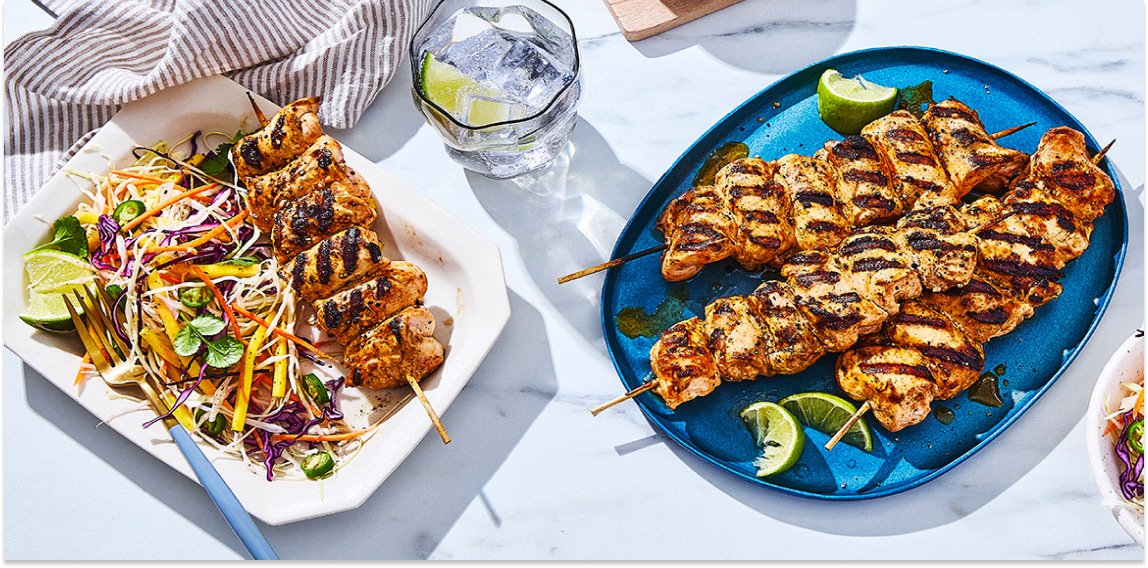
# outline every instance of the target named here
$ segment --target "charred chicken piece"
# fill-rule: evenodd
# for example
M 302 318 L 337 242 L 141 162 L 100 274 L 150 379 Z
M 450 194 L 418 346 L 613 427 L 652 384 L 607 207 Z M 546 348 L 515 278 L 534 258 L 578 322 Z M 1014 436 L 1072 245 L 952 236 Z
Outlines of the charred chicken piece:
M 362 178 L 345 164 L 341 146 L 330 136 L 321 136 L 309 147 L 283 168 L 265 175 L 246 179 L 249 205 L 256 225 L 263 231 L 271 231 L 276 215 L 296 200 L 309 194 L 337 183 L 352 195 L 364 200 L 370 199 L 370 189 Z
M 651 349 L 651 363 L 655 381 L 654 392 L 659 395 L 669 408 L 673 409 L 682 403 L 712 392 L 721 382 L 716 373 L 717 362 L 708 344 L 709 340 L 703 321 L 695 317 L 676 323 L 664 332 Z
M 955 188 L 957 197 L 962 197 L 971 191 L 974 187 L 995 175 L 1010 179 L 1025 168 L 1029 156 L 1023 152 L 1001 147 L 989 136 L 977 112 L 955 99 L 948 99 L 931 106 L 926 112 L 922 121 Z
M 731 238 L 737 231 L 736 222 L 732 219 L 723 199 L 711 185 L 691 189 L 670 203 L 660 216 L 657 226 L 664 234 L 668 247 L 662 257 L 662 273 L 665 279 L 672 282 L 685 280 L 694 276 L 707 264 L 727 258 L 734 253 L 735 243 Z
M 869 142 L 861 136 L 848 136 L 842 141 L 830 140 L 815 156 L 828 162 L 835 170 L 838 195 L 844 206 L 845 217 L 852 227 L 860 227 L 891 220 L 899 216 L 903 210 L 900 196 L 901 192 L 895 185 L 901 183 L 891 176 L 891 168 Z
M 765 325 L 758 319 L 754 296 L 731 296 L 714 301 L 706 307 L 705 326 L 709 336 L 709 344 L 716 356 L 717 372 L 723 379 L 732 381 L 753 380 L 760 374 L 770 374 L 768 364 Z
M 861 134 L 878 152 L 886 157 L 902 190 L 901 198 L 905 209 L 932 207 L 956 204 L 960 198 L 944 167 L 925 129 L 919 120 L 907 111 L 899 110 L 872 122 L 863 129 Z
M 418 304 L 422 301 L 427 289 L 426 273 L 413 264 L 401 261 L 393 261 L 386 266 L 381 276 L 341 291 L 328 298 L 313 301 L 319 327 L 334 336 L 340 343 L 347 344 L 356 338 L 365 330 L 378 324 L 404 308 Z
M 275 223 L 271 238 L 277 260 L 283 264 L 295 255 L 334 234 L 355 226 L 362 227 L 372 227 L 377 215 L 369 195 L 365 196 L 358 190 L 339 181 L 335 181 L 323 187 L 313 190 L 302 197 L 290 203 L 275 215 Z
M 370 329 L 346 345 L 343 362 L 354 371 L 348 379 L 349 386 L 362 386 L 372 389 L 397 387 L 408 385 L 407 376 L 420 381 L 442 364 L 444 357 L 444 347 L 434 338 L 435 320 L 430 311 L 423 307 L 409 307 L 378 325 Z
M 390 262 L 383 254 L 377 236 L 373 231 L 353 227 L 334 235 L 296 255 L 279 269 L 280 276 L 288 281 L 300 298 L 309 302 L 328 297 L 339 291 L 384 275 Z
M 842 205 L 836 196 L 835 173 L 828 164 L 819 159 L 793 154 L 788 154 L 778 159 L 776 179 L 785 189 L 792 203 L 795 246 L 796 250 L 825 250 L 837 245 L 849 232 L 850 225 L 842 213 Z
M 322 129 L 317 114 L 320 102 L 319 98 L 311 97 L 296 101 L 284 107 L 270 119 L 267 125 L 258 131 L 240 140 L 232 150 L 232 158 L 238 178 L 242 180 L 274 171 L 284 166 L 298 155 L 303 152 L 322 135 Z
M 735 224 L 736 229 L 732 234 L 734 245 L 733 256 L 740 265 L 748 270 L 758 270 L 794 245 L 793 208 L 784 188 L 774 180 L 777 164 L 756 158 L 746 158 L 737 160 L 721 168 L 715 176 L 716 193 L 721 197 Z

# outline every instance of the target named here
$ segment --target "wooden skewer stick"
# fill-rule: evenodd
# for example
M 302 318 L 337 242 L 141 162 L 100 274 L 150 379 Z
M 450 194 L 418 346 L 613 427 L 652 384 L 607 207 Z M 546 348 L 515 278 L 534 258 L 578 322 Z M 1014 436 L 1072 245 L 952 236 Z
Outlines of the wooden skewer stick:
M 833 448 L 847 432 L 871 407 L 870 401 L 866 400 L 850 418 L 844 425 L 823 447 L 827 450 L 832 450 Z
M 667 248 L 667 244 L 662 244 L 644 250 L 611 260 L 606 262 L 568 275 L 558 278 L 558 283 L 561 284 L 620 265 L 629 261 L 662 251 Z M 1036 124 L 1036 121 L 1010 128 L 990 135 L 995 140 L 1013 134 Z
M 653 388 L 657 382 L 652 379 L 644 383 L 620 396 L 597 407 L 591 410 L 591 414 L 595 416 L 604 410 L 634 397 Z
M 256 103 L 251 93 L 247 91 L 247 97 L 258 119 L 262 126 L 267 126 L 268 122 L 266 117 Z
M 1000 131 L 989 136 L 994 140 L 1002 138 L 1023 130 L 1036 124 L 1036 121 L 1017 126 Z
M 623 256 L 583 270 L 558 278 L 558 283 L 561 284 L 622 264 L 629 261 L 662 251 L 667 248 L 667 244 L 661 244 L 650 248 Z
M 419 399 L 437 431 L 445 444 L 449 444 L 451 440 L 441 423 L 437 414 L 433 409 L 416 379 L 410 375 L 405 376 L 412 389 Z
M 1099 165 L 1100 161 L 1103 159 L 1106 154 L 1114 144 L 1116 140 L 1114 139 L 1098 153 L 1092 158 L 1093 165 Z

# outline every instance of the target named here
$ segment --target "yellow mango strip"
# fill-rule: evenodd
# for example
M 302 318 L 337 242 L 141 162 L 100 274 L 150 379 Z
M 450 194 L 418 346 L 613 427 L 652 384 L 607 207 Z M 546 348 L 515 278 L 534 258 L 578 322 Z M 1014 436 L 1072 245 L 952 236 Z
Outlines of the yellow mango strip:
M 93 224 L 98 223 L 99 213 L 88 211 L 83 212 L 78 212 L 74 215 L 81 224 Z
M 286 389 L 287 359 L 283 358 L 278 360 L 274 364 L 274 368 L 272 394 L 273 397 L 284 397 Z M 276 340 L 275 355 L 281 357 L 287 355 L 287 340 L 279 336 Z M 260 327 L 261 330 L 265 328 Z
M 236 402 L 231 427 L 233 431 L 243 431 L 251 391 L 255 358 L 266 334 L 266 328 L 259 327 L 248 344 L 242 362 L 242 379 L 237 394 Z
M 259 274 L 260 268 L 258 264 L 254 264 L 247 266 L 242 266 L 234 264 L 208 264 L 198 266 L 207 277 L 214 278 L 227 276 L 242 277 L 250 277 Z

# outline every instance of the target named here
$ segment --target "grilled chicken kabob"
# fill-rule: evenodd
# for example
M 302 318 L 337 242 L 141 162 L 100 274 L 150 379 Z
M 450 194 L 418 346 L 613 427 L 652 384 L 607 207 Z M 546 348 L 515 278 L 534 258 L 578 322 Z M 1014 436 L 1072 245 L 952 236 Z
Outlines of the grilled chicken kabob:
M 955 204 L 973 189 L 983 189 L 984 180 L 1008 181 L 1027 160 L 1027 154 L 999 146 L 993 139 L 1018 131 L 1026 125 L 989 135 L 976 112 L 953 98 L 933 105 L 920 121 L 907 111 L 898 111 L 872 122 L 858 135 L 830 141 L 812 157 L 790 154 L 771 162 L 752 157 L 734 161 L 719 172 L 712 186 L 694 187 L 668 204 L 657 222 L 666 243 L 559 279 L 561 283 L 664 249 L 661 270 L 666 281 L 681 281 L 693 277 L 707 264 L 732 257 L 746 270 L 757 270 L 768 264 L 780 266 L 789 255 L 806 250 L 826 250 L 838 244 L 853 229 L 892 221 L 913 208 Z
M 880 333 L 865 339 L 864 345 L 847 351 L 838 359 L 836 373 L 839 385 L 853 399 L 866 401 L 861 408 L 871 407 L 875 418 L 887 429 L 894 432 L 920 422 L 929 414 L 931 401 L 949 399 L 966 389 L 981 375 L 984 363 L 984 342 L 1010 332 L 1037 307 L 1060 295 L 1061 268 L 1087 248 L 1093 222 L 1115 195 L 1114 183 L 1089 158 L 1082 133 L 1063 127 L 1049 130 L 1032 156 L 1027 175 L 1001 200 L 986 195 L 962 210 L 971 224 L 979 225 L 979 263 L 970 283 L 944 292 L 930 292 L 904 304 L 900 313 L 889 317 Z
M 854 232 L 831 252 L 809 251 L 792 256 L 782 270 L 785 282 L 766 282 L 750 295 L 717 299 L 706 308 L 704 318 L 692 318 L 669 327 L 650 350 L 653 379 L 627 394 L 595 409 L 594 413 L 645 390 L 654 390 L 672 410 L 682 403 L 707 394 L 724 381 L 750 380 L 763 375 L 800 373 L 826 352 L 847 351 L 861 336 L 880 330 L 886 320 L 902 312 L 901 302 L 919 297 L 925 291 L 940 292 L 964 285 L 960 290 L 977 290 L 978 284 L 967 285 L 983 257 L 983 270 L 1011 276 L 1013 282 L 1028 282 L 1030 301 L 1037 304 L 1055 297 L 1056 284 L 1048 279 L 1088 244 L 1085 239 L 1063 237 L 1065 226 L 1086 227 L 1063 216 L 1067 208 L 1089 205 L 1089 224 L 1112 197 L 1110 180 L 1095 168 L 1082 172 L 1108 184 L 1108 193 L 1099 190 L 1076 196 L 1065 190 L 1047 191 L 1030 200 L 1034 186 L 1046 187 L 1052 182 L 1039 181 L 1060 171 L 1068 172 L 1061 180 L 1064 187 L 1071 187 L 1075 172 L 1049 165 L 1047 156 L 1064 154 L 1059 141 L 1070 129 L 1051 129 L 1027 178 L 1002 201 L 986 197 L 965 208 L 963 212 L 947 206 L 913 210 L 893 227 L 871 227 Z M 1061 241 L 1074 243 L 1074 255 L 1063 254 L 1051 260 L 1043 251 L 1049 247 L 1060 251 Z M 903 322 L 914 322 L 917 304 L 907 301 L 904 306 Z M 1032 311 L 1007 314 L 1013 327 Z M 950 360 L 968 352 L 958 346 L 950 356 Z M 987 318 L 1000 318 L 999 310 L 989 308 Z M 1027 252 L 1009 247 L 1026 242 Z
M 241 140 L 231 154 L 238 176 L 248 189 L 248 200 L 254 222 L 261 229 L 269 232 L 281 275 L 300 298 L 311 303 L 317 315 L 316 324 L 346 346 L 342 363 L 354 370 L 346 384 L 376 389 L 410 385 L 422 402 L 445 443 L 450 440 L 417 382 L 429 375 L 443 362 L 443 346 L 433 337 L 435 317 L 421 304 L 427 288 L 426 274 L 414 264 L 386 259 L 377 235 L 370 229 L 377 217 L 369 187 L 355 171 L 346 165 L 340 144 L 323 133 L 317 118 L 318 98 L 306 98 L 287 105 L 259 131 Z

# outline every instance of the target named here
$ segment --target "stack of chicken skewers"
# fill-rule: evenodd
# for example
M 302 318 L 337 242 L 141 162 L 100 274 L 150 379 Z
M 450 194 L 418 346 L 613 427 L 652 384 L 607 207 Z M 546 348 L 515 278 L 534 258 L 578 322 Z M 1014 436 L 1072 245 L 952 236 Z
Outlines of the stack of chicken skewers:
M 852 231 L 826 246 L 786 248 L 783 243 L 766 263 L 781 264 L 785 282 L 767 282 L 750 295 L 719 299 L 708 306 L 704 318 L 692 318 L 668 328 L 650 351 L 654 379 L 644 386 L 658 393 L 670 408 L 712 391 L 723 380 L 748 380 L 764 375 L 798 373 L 827 351 L 849 351 L 839 359 L 837 377 L 842 388 L 855 399 L 869 401 L 879 422 L 892 432 L 922 421 L 932 400 L 953 397 L 979 376 L 983 363 L 983 342 L 1008 332 L 1059 292 L 1060 268 L 1086 248 L 1092 222 L 1115 195 L 1111 180 L 1090 161 L 1081 134 L 1065 127 L 1047 131 L 1033 157 L 994 145 L 974 111 L 952 99 L 932 106 L 921 122 L 906 113 L 894 113 L 867 126 L 862 138 L 829 144 L 815 159 L 788 155 L 774 163 L 762 162 L 775 173 L 758 179 L 787 190 L 794 213 L 800 208 L 792 177 L 781 173 L 786 164 L 809 163 L 808 170 L 827 169 L 829 196 L 875 195 L 869 204 L 880 204 L 887 194 L 858 192 L 844 180 L 871 182 L 885 178 L 908 213 L 892 227 L 876 226 Z M 663 226 L 671 246 L 663 260 L 663 272 L 669 281 L 681 270 L 666 274 L 667 257 L 698 269 L 715 259 L 714 249 L 738 250 L 739 233 L 718 231 L 675 250 L 670 221 Z M 855 146 L 844 154 L 867 157 L 880 167 L 876 174 L 844 173 L 830 152 L 844 144 Z M 717 187 L 730 186 L 729 195 L 750 193 L 741 183 L 745 159 L 718 172 Z M 1013 188 L 1003 199 L 984 197 L 959 209 L 954 207 L 965 193 L 1009 185 Z M 773 232 L 800 244 L 800 222 Z M 878 214 L 867 219 L 854 214 L 854 224 L 890 219 Z M 787 220 L 783 199 L 774 217 Z
M 377 234 L 371 229 L 377 217 L 369 186 L 361 176 L 346 164 L 339 143 L 322 132 L 316 113 L 320 104 L 317 98 L 305 98 L 285 106 L 258 131 L 240 140 L 231 152 L 238 180 L 246 186 L 251 218 L 258 228 L 271 234 L 272 249 L 280 265 L 280 273 L 297 296 L 313 306 L 317 325 L 345 346 L 343 363 L 353 371 L 346 384 L 374 389 L 409 385 L 419 394 L 443 440 L 450 441 L 419 389 L 418 381 L 430 375 L 443 361 L 444 348 L 433 336 L 436 318 L 421 304 L 427 289 L 427 277 L 415 264 L 385 258 Z

